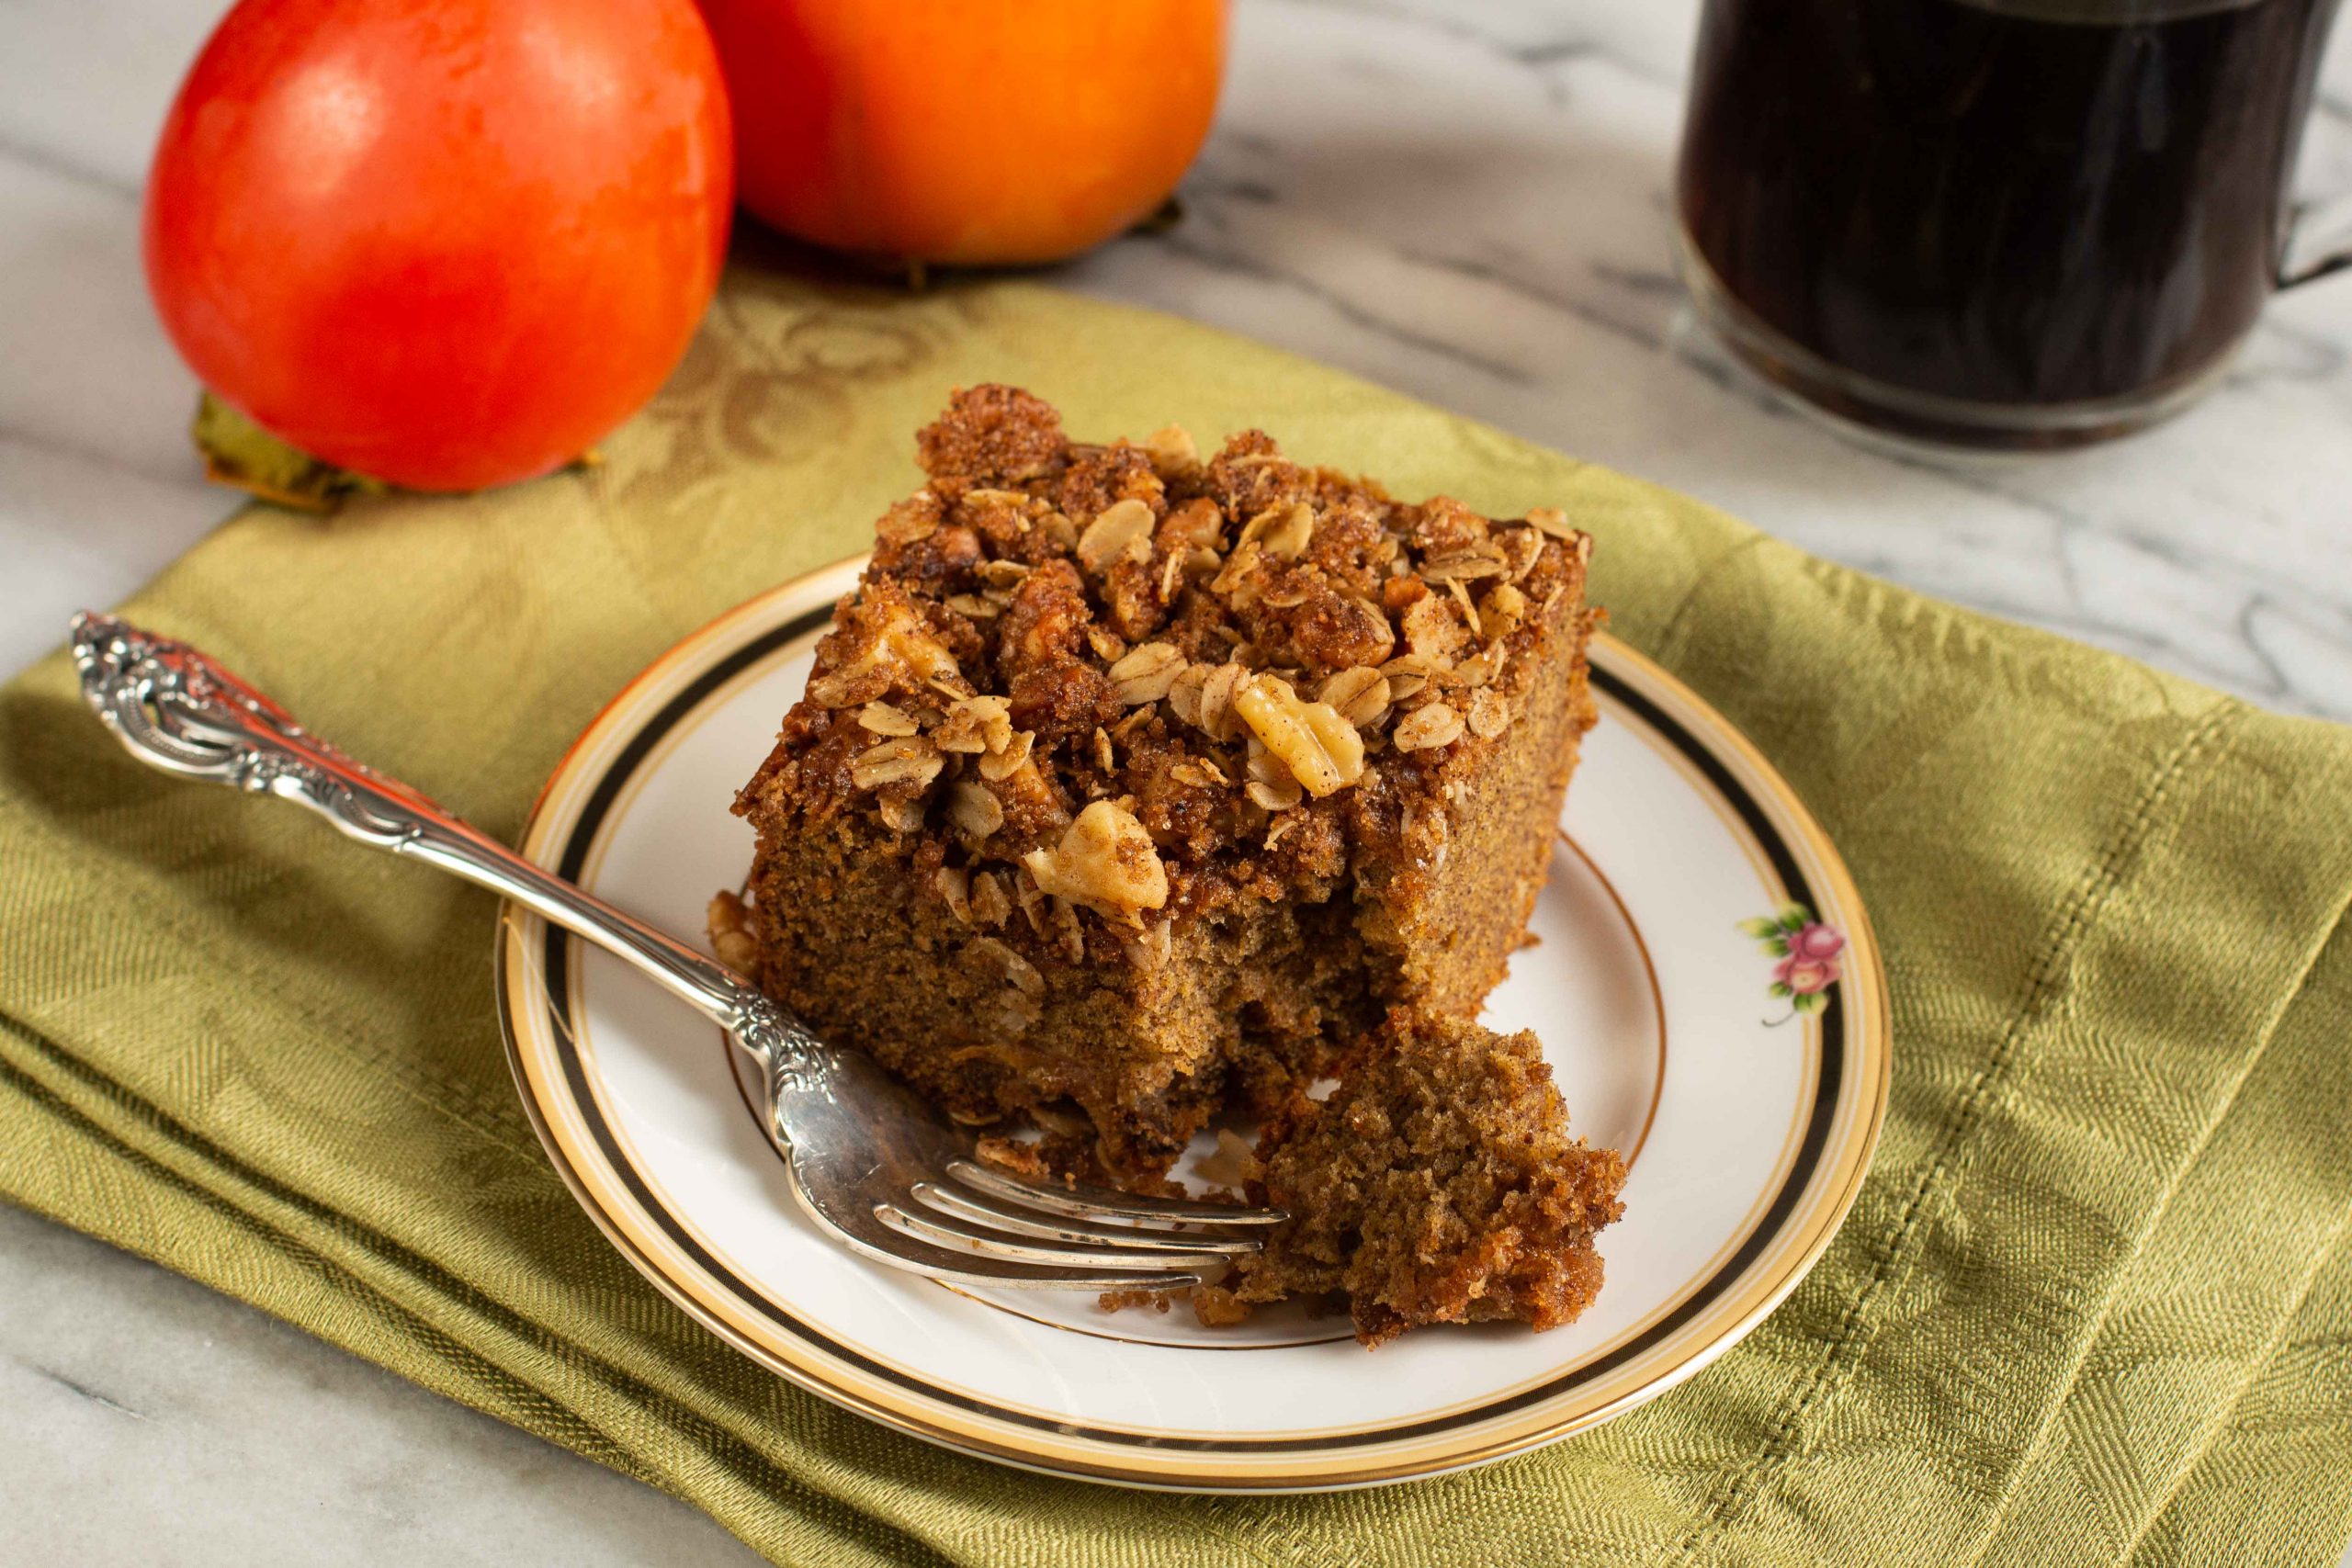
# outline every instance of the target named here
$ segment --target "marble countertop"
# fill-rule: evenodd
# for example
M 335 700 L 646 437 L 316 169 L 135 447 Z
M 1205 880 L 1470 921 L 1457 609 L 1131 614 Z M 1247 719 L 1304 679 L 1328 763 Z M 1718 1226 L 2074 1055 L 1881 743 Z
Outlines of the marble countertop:
M 1847 445 L 1767 396 L 1692 329 L 1668 269 L 1666 188 L 1696 0 L 1637 6 L 1540 0 L 1240 0 L 1228 90 L 1216 133 L 1184 188 L 1188 220 L 1170 233 L 1126 239 L 1051 276 L 1067 288 L 1179 312 L 1295 350 L 1541 441 L 1694 493 L 1818 553 L 1962 603 L 2126 651 L 2288 712 L 2352 717 L 2352 276 L 2278 299 L 2223 387 L 2187 416 L 2138 439 L 2073 456 L 1967 465 L 1892 458 Z M 746 1563 L 751 1555 L 706 1519 L 663 1496 L 424 1392 L 232 1302 L 40 1219 L 0 1208 L 0 1559 L 64 1565 L 149 1561 L 167 1531 L 174 1563 L 365 1561 L 373 1563 Z M 0 8 L 0 671 L 55 647 L 70 610 L 125 595 L 230 512 L 232 501 L 202 482 L 184 434 L 196 390 L 148 311 L 137 258 L 137 196 L 154 129 L 222 0 L 14 0 Z M 2352 35 L 2333 48 L 2302 165 L 2308 189 L 2352 191 Z

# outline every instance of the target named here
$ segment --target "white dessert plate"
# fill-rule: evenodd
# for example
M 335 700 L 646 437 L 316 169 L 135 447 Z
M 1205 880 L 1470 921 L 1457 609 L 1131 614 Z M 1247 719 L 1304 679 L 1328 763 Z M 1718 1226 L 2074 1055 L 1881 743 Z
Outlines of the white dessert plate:
M 1601 1237 L 1607 1285 L 1580 1321 L 1542 1335 L 1517 1325 L 1427 1328 L 1367 1353 L 1337 1319 L 1285 1307 L 1235 1329 L 1202 1329 L 1186 1310 L 1104 1312 L 1091 1298 L 1051 1292 L 966 1293 L 861 1259 L 826 1239 L 803 1217 L 741 1090 L 726 1041 L 626 967 L 509 905 L 498 943 L 500 1009 L 516 1079 L 553 1161 L 612 1242 L 683 1308 L 777 1374 L 891 1427 L 991 1460 L 1080 1478 L 1194 1492 L 1314 1490 L 1377 1483 L 1462 1468 L 1567 1436 L 1660 1393 L 1730 1348 L 1796 1285 L 1846 1215 L 1869 1164 L 1889 1089 L 1887 1010 L 1879 955 L 1855 887 L 1825 834 L 1757 750 L 1671 675 L 1605 636 L 1591 653 L 1601 721 L 1587 740 L 1533 932 L 1485 1015 L 1493 1027 L 1537 1031 L 1581 1135 L 1629 1155 L 1624 1218 Z M 701 932 L 710 896 L 741 882 L 752 851 L 752 831 L 727 809 L 802 688 L 814 644 L 862 563 L 852 559 L 767 592 L 684 640 L 616 696 L 556 769 L 526 829 L 526 854 L 672 932 Z

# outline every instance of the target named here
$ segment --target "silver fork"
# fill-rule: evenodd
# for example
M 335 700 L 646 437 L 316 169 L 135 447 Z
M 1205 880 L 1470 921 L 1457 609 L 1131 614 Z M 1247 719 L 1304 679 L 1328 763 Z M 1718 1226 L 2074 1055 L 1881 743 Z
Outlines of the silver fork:
M 947 1122 L 856 1051 L 825 1045 L 745 979 L 714 960 L 532 863 L 424 797 L 303 730 L 284 709 L 194 649 L 86 611 L 72 621 L 73 646 L 85 701 L 135 757 L 168 773 L 300 801 L 356 840 L 431 864 L 514 901 L 630 964 L 719 1025 L 758 1066 L 770 1112 L 769 1137 L 784 1156 L 797 1200 L 822 1229 L 860 1255 L 931 1278 L 970 1285 L 1088 1290 L 1162 1289 L 1200 1282 L 1230 1258 L 1257 1251 L 1282 1213 L 1025 1181 L 978 1162 L 971 1134 Z

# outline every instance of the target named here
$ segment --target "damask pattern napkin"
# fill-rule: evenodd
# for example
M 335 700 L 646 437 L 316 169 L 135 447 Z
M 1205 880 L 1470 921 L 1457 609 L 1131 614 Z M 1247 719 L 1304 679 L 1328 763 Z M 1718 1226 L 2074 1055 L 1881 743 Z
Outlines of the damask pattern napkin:
M 131 601 L 128 615 L 201 644 L 345 745 L 510 836 L 566 743 L 630 675 L 691 627 L 768 585 L 860 547 L 882 505 L 911 485 L 911 434 L 959 383 L 1012 380 L 1057 401 L 1080 435 L 1266 426 L 1296 453 L 1504 514 L 1558 503 L 1598 536 L 1596 588 L 1620 634 L 1689 680 L 1771 755 L 1844 849 L 1888 951 L 1896 1046 L 1893 1105 L 1873 1175 L 1843 1234 L 1798 1292 L 1741 1347 L 1656 1403 L 1565 1443 L 1466 1474 L 1345 1495 L 1252 1500 L 1129 1493 L 1002 1470 L 894 1436 L 760 1371 L 677 1312 L 607 1247 L 541 1156 L 505 1070 L 491 1002 L 492 900 L 447 880 L 349 846 L 304 812 L 166 780 L 128 761 L 81 707 L 62 656 L 0 694 L 0 1194 L 181 1270 L 445 1393 L 695 1501 L 776 1562 L 1060 1564 L 2332 1563 L 2352 1528 L 2352 732 L 2267 714 L 2125 660 L 1958 611 L 1801 554 L 1702 506 L 1286 356 L 1177 321 L 1001 281 L 905 297 L 740 270 L 673 385 L 589 467 L 479 498 L 364 500 L 328 522 L 258 507 L 238 516 Z

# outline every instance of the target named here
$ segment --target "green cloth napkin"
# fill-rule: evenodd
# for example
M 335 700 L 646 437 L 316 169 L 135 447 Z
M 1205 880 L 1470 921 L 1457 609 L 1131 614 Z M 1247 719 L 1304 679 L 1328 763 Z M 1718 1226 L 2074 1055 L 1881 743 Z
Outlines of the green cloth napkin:
M 571 738 L 626 680 L 687 630 L 770 584 L 860 547 L 884 503 L 912 487 L 911 434 L 958 384 L 1005 379 L 1054 400 L 1081 435 L 1267 426 L 1295 453 L 1505 514 L 1558 503 L 1598 536 L 1596 588 L 1619 633 L 1681 674 L 1759 743 L 1823 818 L 1856 874 L 1889 953 L 1896 1048 L 1893 1105 L 1872 1178 L 1838 1241 L 1792 1299 L 1735 1351 L 1655 1404 L 1562 1444 L 1466 1474 L 1351 1494 L 1293 1498 L 1186 1498 L 1036 1478 L 895 1437 L 757 1370 L 676 1311 L 608 1247 L 543 1160 L 509 1079 L 492 1012 L 492 901 L 444 877 L 356 849 L 292 807 L 167 780 L 129 762 L 82 708 L 61 657 L 0 694 L 0 1193 L 253 1303 L 423 1383 L 694 1501 L 777 1562 L 1084 1564 L 2334 1562 L 2352 1518 L 2352 940 L 2340 929 L 2352 883 L 2352 731 L 2266 714 L 2117 657 L 1963 613 L 1810 558 L 1702 506 L 1308 364 L 1174 320 L 1002 282 L 905 297 L 739 269 L 673 384 L 585 469 L 477 498 L 365 500 L 331 521 L 248 509 L 130 602 L 133 618 L 198 641 L 335 739 L 507 836 Z

